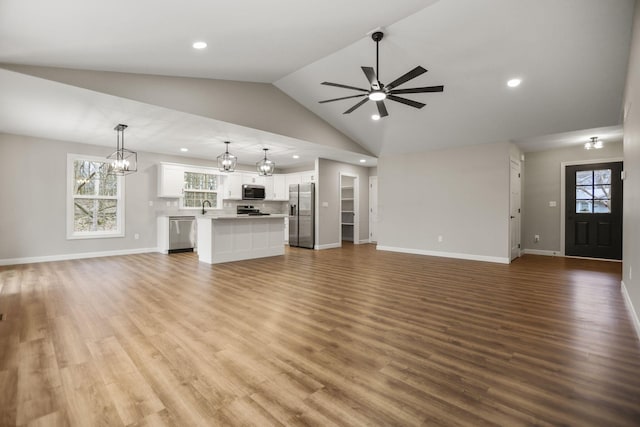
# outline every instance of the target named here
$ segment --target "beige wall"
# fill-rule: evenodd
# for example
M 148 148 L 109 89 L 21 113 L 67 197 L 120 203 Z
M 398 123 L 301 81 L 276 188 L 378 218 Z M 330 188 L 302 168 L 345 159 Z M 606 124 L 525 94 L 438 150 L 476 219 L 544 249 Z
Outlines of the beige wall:
M 352 165 L 325 159 L 318 159 L 317 201 L 318 221 L 316 244 L 320 247 L 340 245 L 340 174 L 350 174 L 358 177 L 359 199 L 359 241 L 368 241 L 368 186 L 369 168 Z M 327 208 L 321 205 L 326 202 Z
M 567 148 L 526 153 L 524 162 L 523 205 L 524 218 L 523 223 L 522 247 L 526 250 L 560 252 L 561 248 L 561 162 L 605 160 L 623 157 L 623 151 L 622 142 L 608 142 L 601 150 L 585 150 L 581 145 Z M 539 235 L 541 240 L 537 243 L 534 242 L 534 235 Z M 549 201 L 556 201 L 556 207 L 549 207 Z
M 509 257 L 509 158 L 512 148 L 510 143 L 493 143 L 445 150 L 380 157 L 378 161 L 379 192 L 378 229 L 378 247 L 423 253 L 506 262 Z M 443 241 L 439 244 L 437 236 L 443 236 Z
M 10 70 L 117 96 L 249 127 L 349 151 L 370 155 L 369 152 L 271 84 L 205 79 L 80 70 L 3 64 L 2 67 Z
M 636 322 L 640 316 L 640 4 L 636 3 L 631 51 L 628 70 L 624 109 L 625 113 L 624 124 L 624 152 L 626 177 L 624 182 L 623 243 L 623 282 L 635 310 Z M 640 324 L 636 323 L 637 328 Z M 636 331 L 640 334 L 640 330 Z

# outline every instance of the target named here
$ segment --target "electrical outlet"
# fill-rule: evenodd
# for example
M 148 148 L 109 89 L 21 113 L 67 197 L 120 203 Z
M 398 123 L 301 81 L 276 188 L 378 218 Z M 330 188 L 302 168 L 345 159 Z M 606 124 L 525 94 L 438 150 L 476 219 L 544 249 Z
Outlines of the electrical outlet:
M 139 239 L 140 235 L 137 233 L 134 234 L 134 239 L 137 240 Z
M 437 239 L 439 243 L 442 243 L 443 241 L 443 236 L 441 235 L 439 235 Z
M 535 236 L 534 234 L 534 242 L 537 243 L 540 241 L 540 236 L 536 234 Z

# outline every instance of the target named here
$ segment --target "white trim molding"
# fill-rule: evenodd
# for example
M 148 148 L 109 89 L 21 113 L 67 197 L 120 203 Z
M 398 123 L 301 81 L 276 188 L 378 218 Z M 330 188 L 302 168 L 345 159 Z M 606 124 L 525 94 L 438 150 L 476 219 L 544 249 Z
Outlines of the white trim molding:
M 404 253 L 421 255 L 450 258 L 497 263 L 506 264 L 510 263 L 509 257 L 499 257 L 479 255 L 471 254 L 457 253 L 423 250 L 419 249 L 403 248 L 380 245 L 376 245 L 376 249 L 379 250 Z
M 559 251 L 546 250 L 528 249 L 524 248 L 522 252 L 524 254 L 538 255 L 547 256 L 562 256 Z
M 640 340 L 640 318 L 638 317 L 638 313 L 635 309 L 626 288 L 624 281 L 621 281 L 621 292 L 623 296 L 624 301 L 632 321 L 637 336 Z
M 14 258 L 8 259 L 0 259 L 0 266 L 48 262 L 101 257 L 127 255 L 157 252 L 161 252 L 159 248 L 143 248 L 124 250 L 105 251 L 68 254 L 51 255 L 47 256 Z
M 315 250 L 320 250 L 329 249 L 338 248 L 342 247 L 341 243 L 329 243 L 331 244 L 326 244 L 320 245 L 316 244 L 314 247 Z

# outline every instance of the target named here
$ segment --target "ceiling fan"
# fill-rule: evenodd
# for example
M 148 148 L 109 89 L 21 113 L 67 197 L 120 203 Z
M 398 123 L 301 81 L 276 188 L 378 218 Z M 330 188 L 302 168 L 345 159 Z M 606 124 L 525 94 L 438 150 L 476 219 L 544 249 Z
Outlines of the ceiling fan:
M 383 100 L 387 99 L 405 104 L 415 108 L 423 108 L 426 104 L 408 99 L 396 95 L 403 94 L 434 92 L 442 92 L 445 86 L 433 86 L 402 89 L 395 88 L 427 72 L 428 71 L 419 65 L 387 85 L 382 84 L 378 79 L 379 75 L 379 43 L 382 39 L 384 34 L 380 31 L 375 31 L 371 37 L 376 43 L 376 71 L 371 67 L 361 67 L 366 77 L 370 84 L 370 89 L 366 89 L 330 82 L 322 82 L 323 85 L 339 87 L 364 92 L 359 94 L 326 100 L 320 101 L 318 103 L 325 103 L 354 98 L 365 97 L 342 114 L 349 114 L 361 106 L 369 100 L 375 101 L 379 114 L 378 118 L 388 116 L 388 112 Z

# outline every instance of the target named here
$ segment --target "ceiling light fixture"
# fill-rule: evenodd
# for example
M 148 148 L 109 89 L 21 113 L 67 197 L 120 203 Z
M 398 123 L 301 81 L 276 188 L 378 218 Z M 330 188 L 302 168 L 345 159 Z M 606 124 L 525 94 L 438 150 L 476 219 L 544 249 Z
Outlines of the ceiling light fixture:
M 124 131 L 128 126 L 124 124 L 118 124 L 114 129 L 117 133 L 117 150 L 107 157 L 110 162 L 108 169 L 108 174 L 122 176 L 131 173 L 137 172 L 137 153 L 124 148 Z
M 374 121 L 380 120 L 381 116 L 378 114 L 374 114 L 371 116 L 372 120 L 376 120 Z
M 366 159 L 360 159 L 359 162 L 362 163 L 366 163 Z
M 293 159 L 298 159 L 301 157 L 298 155 L 293 155 L 293 157 L 292 155 Z
M 257 170 L 260 176 L 269 176 L 273 175 L 275 168 L 275 163 L 267 158 L 267 154 L 268 148 L 263 148 L 264 152 L 264 158 L 256 163 Z
M 229 153 L 228 148 L 230 142 L 225 140 L 226 149 L 225 153 L 222 154 L 217 157 L 217 161 L 219 170 L 223 172 L 234 172 L 237 164 L 237 157 Z
M 183 152 L 187 152 L 189 151 L 188 148 L 180 148 L 180 151 Z
M 205 48 L 207 47 L 207 43 L 202 41 L 197 41 L 199 42 L 194 42 L 192 45 L 193 48 L 196 49 L 200 50 Z
M 380 90 L 375 90 L 368 94 L 369 99 L 373 101 L 380 101 L 385 99 L 386 98 L 386 94 L 384 91 Z
M 510 79 L 507 83 L 508 86 L 512 88 L 518 87 L 521 84 L 522 80 L 518 78 L 513 78 L 515 79 Z
M 587 150 L 596 149 L 601 149 L 603 146 L 603 142 L 596 137 L 590 137 L 591 141 L 584 144 L 584 148 Z

